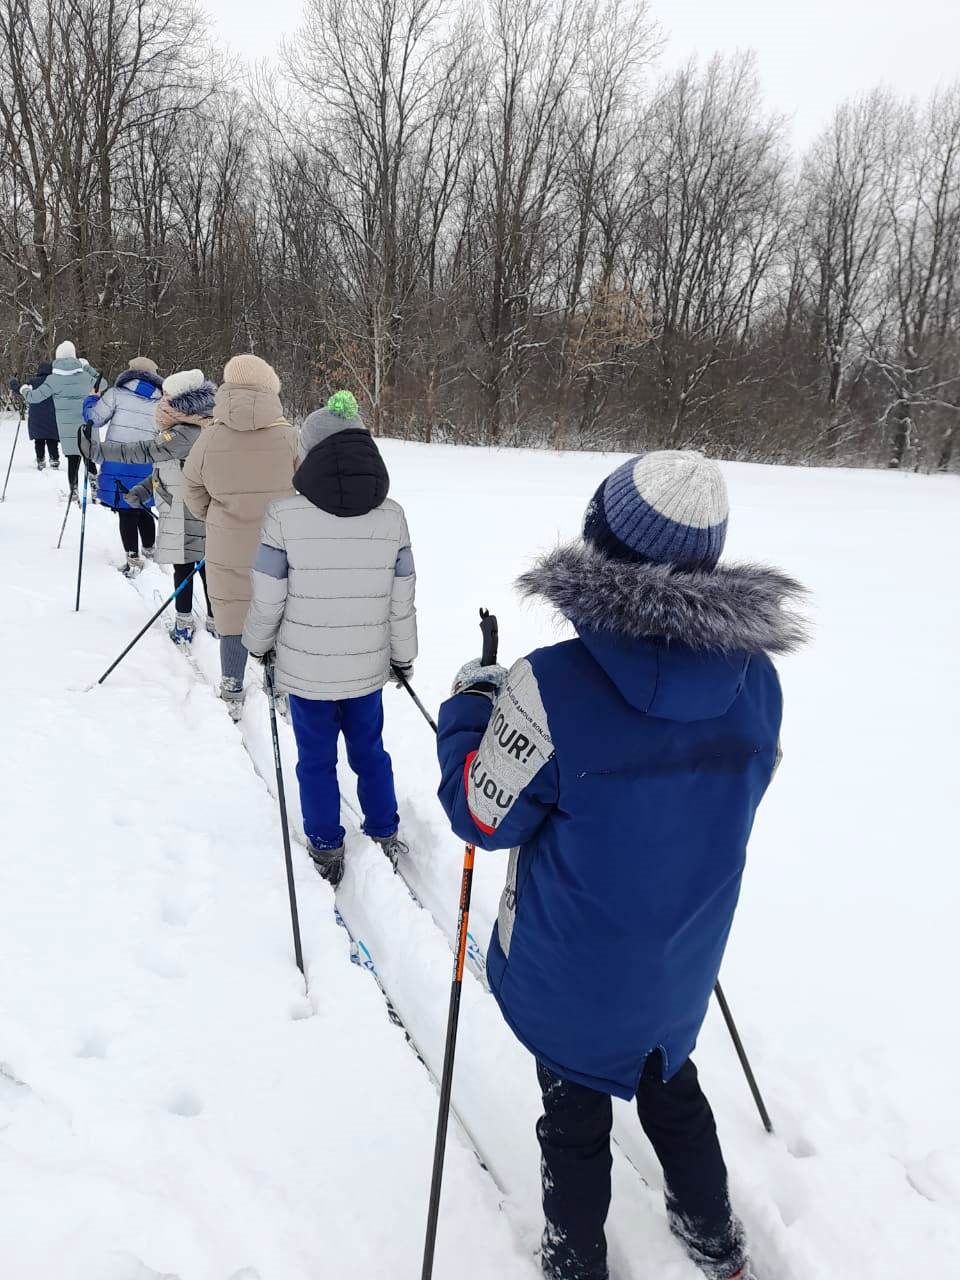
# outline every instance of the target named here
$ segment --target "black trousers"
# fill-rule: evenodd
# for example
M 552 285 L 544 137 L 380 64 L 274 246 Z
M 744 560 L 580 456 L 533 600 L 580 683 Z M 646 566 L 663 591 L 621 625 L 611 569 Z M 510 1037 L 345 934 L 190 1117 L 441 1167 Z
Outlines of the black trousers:
M 67 459 L 68 475 L 68 482 L 71 490 L 77 488 L 81 461 L 81 455 L 68 455 Z M 97 474 L 97 470 L 95 466 L 89 462 L 85 462 L 86 469 L 92 481 Z
M 138 555 L 141 540 L 144 547 L 149 548 L 155 544 L 156 533 L 154 519 L 149 511 L 141 509 L 119 509 L 118 514 L 121 540 L 125 551 L 129 554 Z
M 174 565 L 173 572 L 175 588 L 179 588 L 183 582 L 187 582 L 176 598 L 175 606 L 178 613 L 185 614 L 192 612 L 193 602 L 193 584 L 195 576 L 199 576 L 203 584 L 204 592 L 207 602 L 207 615 L 211 618 L 213 613 L 207 589 L 205 567 L 200 568 L 198 575 L 193 574 L 195 562 Z
M 34 441 L 36 457 L 38 463 L 42 463 L 46 452 L 51 462 L 59 462 L 59 448 L 58 441 L 54 439 L 47 439 L 41 438 Z
M 735 1275 L 746 1261 L 743 1230 L 731 1211 L 726 1170 L 710 1106 L 700 1087 L 695 1066 L 689 1060 L 666 1085 L 661 1081 L 661 1057 L 658 1051 L 648 1058 L 635 1099 L 641 1124 L 663 1167 L 669 1225 L 689 1254 L 711 1280 L 724 1280 Z M 604 1227 L 611 1199 L 611 1158 L 612 1100 L 608 1095 L 558 1077 L 538 1062 L 538 1075 L 545 1111 L 536 1128 L 542 1154 L 543 1200 L 545 1219 L 542 1258 L 544 1274 L 551 1280 L 608 1280 Z

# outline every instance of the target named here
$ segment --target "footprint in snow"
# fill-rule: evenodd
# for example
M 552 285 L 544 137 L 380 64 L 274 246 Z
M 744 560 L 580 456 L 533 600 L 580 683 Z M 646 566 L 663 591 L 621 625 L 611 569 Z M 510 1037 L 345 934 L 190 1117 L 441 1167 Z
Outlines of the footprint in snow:
M 176 928 L 182 928 L 187 926 L 194 911 L 182 900 L 171 898 L 165 898 L 161 905 L 161 919 L 164 924 Z
M 82 1059 L 104 1059 L 107 1055 L 108 1041 L 106 1036 L 99 1031 L 95 1031 L 85 1037 L 76 1051 L 75 1056 Z
M 117 1252 L 112 1255 L 100 1280 L 182 1280 L 177 1273 L 160 1272 L 150 1267 L 134 1255 L 123 1252 Z
M 170 1098 L 166 1105 L 166 1110 L 171 1114 L 187 1118 L 192 1118 L 201 1114 L 204 1109 L 204 1103 L 196 1093 L 186 1089 L 179 1091 Z
M 141 968 L 162 978 L 171 979 L 179 978 L 184 976 L 183 966 L 165 949 L 160 944 L 143 948 L 139 954 L 138 961 Z

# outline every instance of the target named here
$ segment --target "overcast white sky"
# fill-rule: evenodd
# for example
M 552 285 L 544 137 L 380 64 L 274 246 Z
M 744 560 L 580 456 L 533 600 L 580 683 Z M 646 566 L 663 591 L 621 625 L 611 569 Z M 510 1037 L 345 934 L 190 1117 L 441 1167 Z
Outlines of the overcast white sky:
M 696 54 L 706 58 L 714 52 L 751 48 L 757 52 L 766 102 L 792 120 L 795 143 L 803 147 L 827 121 L 834 106 L 846 97 L 885 83 L 903 95 L 925 96 L 934 86 L 960 77 L 960 3 L 956 0 L 652 0 L 652 10 L 669 39 L 661 64 L 670 67 Z M 202 0 L 223 39 L 236 52 L 250 59 L 272 55 L 282 36 L 295 30 L 299 22 L 303 0 Z

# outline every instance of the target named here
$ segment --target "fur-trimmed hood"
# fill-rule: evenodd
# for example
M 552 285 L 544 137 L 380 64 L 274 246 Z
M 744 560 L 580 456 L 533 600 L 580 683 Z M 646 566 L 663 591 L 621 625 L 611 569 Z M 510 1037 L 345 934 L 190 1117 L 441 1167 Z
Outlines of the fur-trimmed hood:
M 769 664 L 766 654 L 790 652 L 805 640 L 805 623 L 788 605 L 803 593 L 799 583 L 771 569 L 751 565 L 721 566 L 711 571 L 685 571 L 667 566 L 613 560 L 581 542 L 561 547 L 541 559 L 517 584 L 526 596 L 544 596 L 574 625 L 583 645 L 630 705 L 649 716 L 679 722 L 704 721 L 726 715 L 742 692 L 752 663 Z
M 682 644 L 695 651 L 731 654 L 786 653 L 798 649 L 808 637 L 805 619 L 792 608 L 806 593 L 797 581 L 771 568 L 757 565 L 722 565 L 711 571 L 681 571 L 661 565 L 617 561 L 606 557 L 582 543 L 572 543 L 550 552 L 518 579 L 518 588 L 525 597 L 543 596 L 578 629 L 618 634 L 629 639 L 659 639 Z

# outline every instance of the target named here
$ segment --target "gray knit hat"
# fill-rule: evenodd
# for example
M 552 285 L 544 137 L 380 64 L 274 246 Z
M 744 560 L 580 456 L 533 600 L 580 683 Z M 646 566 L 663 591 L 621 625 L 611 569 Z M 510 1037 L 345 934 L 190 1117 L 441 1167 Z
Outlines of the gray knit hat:
M 357 401 L 350 391 L 338 391 L 331 396 L 324 408 L 316 410 L 307 416 L 301 427 L 299 441 L 299 455 L 301 460 L 315 447 L 338 432 L 353 429 L 365 430 L 365 424 L 360 416 Z
M 589 505 L 584 522 L 584 540 L 612 559 L 669 564 L 688 570 L 709 570 L 715 567 L 724 547 L 729 509 L 726 486 L 718 464 L 697 451 L 655 451 L 624 463 L 603 482 Z

